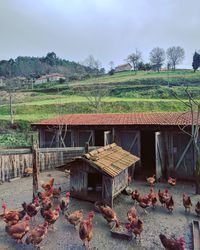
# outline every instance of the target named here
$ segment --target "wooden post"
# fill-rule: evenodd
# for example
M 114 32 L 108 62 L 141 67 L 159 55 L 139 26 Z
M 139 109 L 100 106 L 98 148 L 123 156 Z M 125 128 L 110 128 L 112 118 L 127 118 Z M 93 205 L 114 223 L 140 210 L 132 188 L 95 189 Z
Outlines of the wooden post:
M 38 146 L 37 144 L 33 144 L 32 152 L 33 154 L 33 199 L 37 196 L 38 188 L 38 175 L 39 171 L 38 156 Z

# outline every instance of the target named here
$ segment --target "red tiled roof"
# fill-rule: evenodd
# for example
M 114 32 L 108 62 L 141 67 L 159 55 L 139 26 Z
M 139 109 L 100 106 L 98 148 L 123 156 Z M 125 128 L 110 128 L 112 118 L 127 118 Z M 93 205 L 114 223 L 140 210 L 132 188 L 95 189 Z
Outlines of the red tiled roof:
M 94 114 L 73 114 L 65 115 L 58 117 L 34 123 L 31 125 L 164 125 L 191 125 L 191 116 L 190 112 L 186 113 L 178 112 L 147 112 L 145 113 L 116 113 Z M 200 124 L 200 118 L 199 121 Z

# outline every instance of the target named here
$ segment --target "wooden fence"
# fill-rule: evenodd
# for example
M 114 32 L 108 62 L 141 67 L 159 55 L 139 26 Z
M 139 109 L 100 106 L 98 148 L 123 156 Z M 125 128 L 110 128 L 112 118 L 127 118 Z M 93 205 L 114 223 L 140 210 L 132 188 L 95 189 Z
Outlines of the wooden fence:
M 33 168 L 32 167 L 33 163 L 33 153 L 34 151 L 30 148 L 26 148 L 22 149 L 0 149 L 0 181 L 2 182 L 9 181 L 15 178 L 24 176 L 25 169 L 29 167 Z M 85 151 L 85 147 L 71 147 L 69 148 L 39 148 L 35 151 L 37 155 L 36 156 L 38 163 L 39 170 L 42 171 L 65 165 L 68 162 L 74 158 L 82 155 Z M 95 149 L 97 147 L 90 147 L 89 150 Z

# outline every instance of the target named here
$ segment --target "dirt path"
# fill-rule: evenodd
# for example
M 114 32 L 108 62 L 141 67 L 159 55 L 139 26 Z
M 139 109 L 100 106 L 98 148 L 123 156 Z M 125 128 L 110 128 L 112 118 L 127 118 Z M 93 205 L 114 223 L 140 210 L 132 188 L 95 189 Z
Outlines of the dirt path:
M 194 210 L 194 206 L 190 215 L 186 214 L 182 205 L 182 194 L 184 191 L 190 194 L 194 205 L 200 197 L 195 195 L 194 194 L 194 188 L 190 185 L 184 185 L 179 183 L 176 187 L 170 190 L 173 194 L 175 202 L 175 210 L 173 214 L 169 214 L 163 207 L 157 206 L 155 210 L 150 207 L 146 216 L 138 206 L 138 212 L 144 223 L 144 230 L 142 234 L 142 238 L 141 243 L 136 243 L 135 240 L 130 241 L 124 241 L 112 238 L 110 234 L 109 228 L 105 221 L 100 214 L 95 213 L 94 223 L 94 237 L 91 243 L 91 249 L 105 250 L 109 250 L 113 249 L 118 250 L 144 249 L 153 250 L 159 250 L 163 249 L 159 239 L 159 235 L 161 232 L 168 235 L 174 234 L 176 237 L 184 236 L 187 242 L 187 249 L 192 249 L 191 244 L 191 232 L 190 223 L 193 219 L 197 219 Z M 56 223 L 57 231 L 49 231 L 42 244 L 44 250 L 62 250 L 67 249 L 72 250 L 79 250 L 83 249 L 81 240 L 79 238 L 78 234 L 71 225 L 70 226 L 61 215 L 59 219 Z M 24 201 L 30 201 L 32 193 L 32 178 L 24 178 L 11 183 L 5 183 L 0 186 L 0 201 L 6 201 L 10 208 L 20 207 L 20 204 Z M 6 250 L 33 249 L 33 246 L 22 245 L 18 245 L 8 237 L 4 230 L 4 222 L 0 219 L 0 250 Z M 122 221 L 126 221 L 126 215 L 127 211 L 133 204 L 130 197 L 122 194 L 115 199 L 114 206 L 117 213 Z M 55 182 L 56 186 L 62 185 L 61 186 L 63 190 L 69 190 L 69 178 L 66 178 L 63 172 L 57 171 L 53 171 L 49 172 L 45 172 L 40 175 L 40 180 L 46 180 L 50 178 L 49 175 L 55 177 Z M 70 210 L 72 211 L 81 207 L 82 207 L 85 213 L 85 217 L 94 208 L 92 203 L 71 199 L 70 204 Z M 146 183 L 136 181 L 131 184 L 132 188 L 138 188 L 143 194 L 148 193 L 149 187 Z M 166 188 L 166 184 L 160 183 L 156 185 L 155 190 Z M 41 221 L 40 215 L 37 218 L 36 224 Z

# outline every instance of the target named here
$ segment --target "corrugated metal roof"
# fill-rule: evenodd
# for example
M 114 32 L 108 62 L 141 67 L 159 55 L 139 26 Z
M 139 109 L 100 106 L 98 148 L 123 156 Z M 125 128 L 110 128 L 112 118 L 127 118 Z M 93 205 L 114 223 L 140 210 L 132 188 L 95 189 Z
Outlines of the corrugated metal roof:
M 190 112 L 147 112 L 143 113 L 121 113 L 115 114 L 117 113 L 95 114 L 76 114 L 66 115 L 34 123 L 31 125 L 89 125 L 158 125 L 162 126 L 171 125 L 191 125 L 192 120 Z M 199 122 L 200 124 L 200 119 Z
M 100 171 L 104 172 L 109 175 L 109 176 L 114 177 L 121 173 L 124 170 L 138 161 L 140 161 L 138 157 L 124 150 L 120 147 L 114 143 L 113 143 L 97 150 L 94 150 L 88 153 L 83 155 L 82 158 L 87 160 L 88 163 L 91 163 L 91 165 L 95 165 Z

